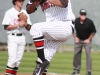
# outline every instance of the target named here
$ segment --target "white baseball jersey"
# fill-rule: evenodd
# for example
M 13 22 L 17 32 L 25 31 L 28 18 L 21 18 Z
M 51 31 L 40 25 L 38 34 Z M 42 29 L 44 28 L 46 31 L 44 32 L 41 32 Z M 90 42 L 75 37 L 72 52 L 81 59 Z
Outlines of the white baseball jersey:
M 19 11 L 17 11 L 14 7 L 10 9 L 6 12 L 3 20 L 2 25 L 11 25 L 18 24 L 19 23 L 18 18 L 18 14 L 22 12 L 26 13 L 26 14 L 28 18 L 27 23 L 28 21 L 28 24 L 32 25 L 32 23 L 30 21 L 29 15 L 27 14 L 25 10 L 22 9 L 19 13 Z M 25 29 L 24 25 L 23 27 L 21 27 L 11 30 L 7 30 L 7 33 L 24 33 L 26 29 Z
M 47 1 L 48 2 L 46 2 L 41 6 L 43 11 L 44 11 L 46 17 L 46 21 L 50 21 L 48 22 L 53 21 L 66 21 L 70 20 L 70 21 L 75 19 L 75 17 L 72 11 L 70 0 L 68 0 L 68 7 L 64 8 L 57 6 L 56 6 L 53 4 Z M 65 12 L 66 12 L 66 13 L 65 14 Z
M 76 20 L 75 19 L 75 15 L 73 13 L 71 4 L 70 0 L 69 0 L 68 5 L 67 9 L 68 8 L 67 20 L 72 21 Z

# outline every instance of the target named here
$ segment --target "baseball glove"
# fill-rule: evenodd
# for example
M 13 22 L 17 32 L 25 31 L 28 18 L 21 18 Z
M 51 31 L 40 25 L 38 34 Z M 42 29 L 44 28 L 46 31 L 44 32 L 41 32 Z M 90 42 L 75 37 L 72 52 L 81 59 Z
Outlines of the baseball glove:
M 28 18 L 26 14 L 23 12 L 19 14 L 18 13 L 19 23 L 20 21 L 20 26 L 25 26 L 26 28 L 27 22 L 27 18 Z
M 18 15 L 19 21 L 22 21 L 27 22 L 27 15 L 23 12 L 19 14 Z

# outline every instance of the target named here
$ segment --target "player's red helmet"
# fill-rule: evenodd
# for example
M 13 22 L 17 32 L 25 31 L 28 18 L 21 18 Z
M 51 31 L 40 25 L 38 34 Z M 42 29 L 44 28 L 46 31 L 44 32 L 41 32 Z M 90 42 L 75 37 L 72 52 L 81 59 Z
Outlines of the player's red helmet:
M 14 3 L 19 0 L 15 0 L 12 0 L 13 5 L 14 5 L 16 4 Z M 23 1 L 25 0 L 20 0 L 19 1 Z

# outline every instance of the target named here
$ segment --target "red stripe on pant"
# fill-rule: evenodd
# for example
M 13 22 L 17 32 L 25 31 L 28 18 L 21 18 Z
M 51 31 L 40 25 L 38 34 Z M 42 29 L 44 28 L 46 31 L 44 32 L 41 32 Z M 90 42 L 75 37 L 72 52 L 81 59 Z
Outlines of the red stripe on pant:
M 17 71 L 13 70 L 6 69 L 6 73 L 8 73 L 16 75 Z
M 33 43 L 36 45 L 34 46 L 39 47 L 44 45 L 44 41 L 38 41 Z

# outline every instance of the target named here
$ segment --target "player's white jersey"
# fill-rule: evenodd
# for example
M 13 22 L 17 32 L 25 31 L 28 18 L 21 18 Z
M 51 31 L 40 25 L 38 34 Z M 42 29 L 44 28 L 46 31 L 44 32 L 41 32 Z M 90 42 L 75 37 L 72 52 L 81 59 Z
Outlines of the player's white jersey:
M 70 0 L 69 0 L 68 5 L 67 9 L 68 8 L 67 20 L 75 21 L 73 20 L 75 20 L 75 16 L 72 10 L 72 8 Z
M 10 9 L 6 12 L 3 20 L 2 25 L 12 25 L 20 23 L 19 22 L 18 18 L 18 14 L 22 12 L 26 13 L 27 17 L 28 15 L 28 21 L 27 19 L 28 23 L 28 24 L 32 25 L 30 20 L 29 16 L 26 11 L 22 9 L 19 13 L 19 11 L 17 11 L 14 7 Z M 23 27 L 21 27 L 11 30 L 7 30 L 7 33 L 24 33 L 26 29 L 25 29 L 24 25 Z
M 68 3 L 68 7 L 64 8 L 57 6 L 56 6 L 53 4 L 47 1 L 48 2 L 46 2 L 42 5 L 42 9 L 44 12 L 46 16 L 46 21 L 50 21 L 48 22 L 53 21 L 66 21 L 75 19 L 75 17 L 72 11 L 70 0 L 68 0 L 69 2 Z M 66 12 L 66 13 L 65 14 L 65 12 Z

